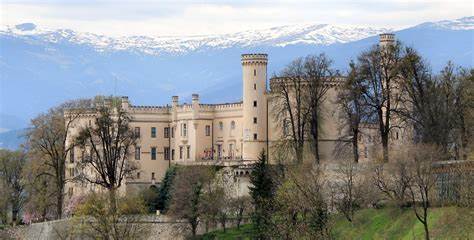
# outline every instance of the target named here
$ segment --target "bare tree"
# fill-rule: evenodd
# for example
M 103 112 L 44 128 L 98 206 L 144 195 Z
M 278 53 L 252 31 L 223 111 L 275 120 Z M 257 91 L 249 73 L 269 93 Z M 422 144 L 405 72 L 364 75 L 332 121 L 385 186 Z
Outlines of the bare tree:
M 286 131 L 288 136 L 284 136 L 283 143 L 287 143 L 286 139 L 287 139 L 296 156 L 296 162 L 300 164 L 303 160 L 303 153 L 306 140 L 309 123 L 309 117 L 311 113 L 311 109 L 308 104 L 307 100 L 308 96 L 307 86 L 307 82 L 301 75 L 304 65 L 302 58 L 298 58 L 292 62 L 279 74 L 278 78 L 274 77 L 272 83 L 272 96 L 274 103 L 274 109 L 272 110 L 279 124 L 286 130 L 289 125 L 289 129 Z
M 213 176 L 213 172 L 210 168 L 202 166 L 194 166 L 192 167 L 182 167 L 178 168 L 176 177 L 173 183 L 169 213 L 176 218 L 181 219 L 185 219 L 191 227 L 192 235 L 196 237 L 197 229 L 203 215 L 203 193 L 205 185 L 209 184 Z
M 320 127 L 323 117 L 321 113 L 323 109 L 322 106 L 330 86 L 327 82 L 332 80 L 334 73 L 331 67 L 332 61 L 324 54 L 319 55 L 309 55 L 304 58 L 298 58 L 290 63 L 273 81 L 272 90 L 272 95 L 275 101 L 274 110 L 276 117 L 286 130 L 289 124 L 289 137 L 295 151 L 297 162 L 302 162 L 305 142 L 310 138 L 313 142 L 312 146 L 316 163 L 320 163 L 319 144 Z
M 407 156 L 411 161 L 411 169 L 412 180 L 409 189 L 410 190 L 411 202 L 412 207 L 417 218 L 423 225 L 425 234 L 425 239 L 430 240 L 428 224 L 428 213 L 433 201 L 433 192 L 436 182 L 436 175 L 433 169 L 433 163 L 439 159 L 440 152 L 436 147 L 428 145 L 419 145 L 409 149 Z
M 308 81 L 309 99 L 309 105 L 311 110 L 310 119 L 310 133 L 313 143 L 314 156 L 318 165 L 320 163 L 319 144 L 319 139 L 321 123 L 323 120 L 323 103 L 325 102 L 327 93 L 330 87 L 330 83 L 333 79 L 335 72 L 332 68 L 332 61 L 324 54 L 317 55 L 310 55 L 305 58 L 304 67 L 304 71 L 302 75 Z
M 246 196 L 240 196 L 242 197 L 233 198 L 231 204 L 231 208 L 233 211 L 236 219 L 236 223 L 237 229 L 239 229 L 245 215 L 245 214 L 249 214 L 248 213 L 251 208 L 251 201 L 250 197 Z
M 406 159 L 397 157 L 393 163 L 389 163 L 381 164 L 375 167 L 374 172 L 373 178 L 373 182 L 378 189 L 387 197 L 395 202 L 398 206 L 402 207 L 406 205 L 409 189 L 411 183 L 410 164 Z
M 359 78 L 361 79 L 363 90 L 364 103 L 368 110 L 367 114 L 375 116 L 379 130 L 383 149 L 383 160 L 388 163 L 389 157 L 389 138 L 391 129 L 399 126 L 394 125 L 392 121 L 394 119 L 400 96 L 399 86 L 399 66 L 402 58 L 401 49 L 401 43 L 398 42 L 394 44 L 386 46 L 373 46 L 371 49 L 360 54 L 358 58 L 357 65 Z
M 362 97 L 363 88 L 359 78 L 355 64 L 351 61 L 350 66 L 350 70 L 346 81 L 340 90 L 337 97 L 337 102 L 342 114 L 340 115 L 342 122 L 342 127 L 341 131 L 347 131 L 347 133 L 342 133 L 343 139 L 349 137 L 352 147 L 353 160 L 357 163 L 359 160 L 359 137 L 361 134 L 361 123 L 366 115 L 364 107 L 363 96 Z
M 112 102 L 112 106 L 98 106 L 95 113 L 96 117 L 94 123 L 90 125 L 83 126 L 76 137 L 75 144 L 82 149 L 83 152 L 89 152 L 77 166 L 83 171 L 80 175 L 81 180 L 100 186 L 108 190 L 112 208 L 110 209 L 114 211 L 116 192 L 123 184 L 124 179 L 131 176 L 138 167 L 129 159 L 131 149 L 136 143 L 136 137 L 129 125 L 131 118 L 127 112 L 118 104 Z M 87 174 L 84 169 L 92 169 L 95 174 Z
M 363 194 L 362 189 L 362 181 L 361 170 L 357 164 L 349 159 L 343 159 L 339 165 L 336 171 L 336 180 L 335 184 L 336 190 L 335 201 L 338 211 L 342 213 L 350 223 L 351 221 L 352 223 L 355 212 L 360 206 L 362 202 Z
M 63 210 L 64 198 L 64 188 L 66 181 L 65 172 L 66 160 L 69 153 L 74 148 L 74 144 L 69 144 L 66 142 L 70 135 L 73 122 L 78 119 L 83 109 L 92 106 L 91 100 L 77 100 L 64 103 L 58 107 L 50 109 L 47 113 L 41 114 L 37 117 L 31 120 L 31 126 L 27 133 L 27 147 L 30 154 L 40 156 L 44 159 L 43 163 L 47 166 L 47 170 L 38 174 L 42 175 L 46 175 L 54 179 L 55 186 L 56 208 L 57 219 L 61 218 Z M 65 109 L 74 108 L 77 110 L 73 113 L 65 114 Z
M 19 214 L 23 207 L 24 203 L 26 199 L 25 187 L 25 183 L 22 177 L 22 173 L 26 163 L 26 156 L 23 152 L 19 151 L 12 151 L 0 149 L 0 180 L 5 188 L 2 194 L 6 194 L 6 203 L 11 207 L 12 213 L 12 221 L 13 225 L 19 224 Z

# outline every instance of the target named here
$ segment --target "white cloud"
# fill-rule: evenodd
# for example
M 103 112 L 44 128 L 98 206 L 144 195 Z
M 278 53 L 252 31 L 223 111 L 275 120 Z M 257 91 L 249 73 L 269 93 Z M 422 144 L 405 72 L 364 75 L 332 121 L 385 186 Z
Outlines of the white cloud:
M 54 28 L 69 28 L 77 30 L 110 35 L 192 35 L 224 33 L 282 25 L 301 23 L 321 23 L 367 25 L 396 28 L 414 25 L 426 21 L 432 21 L 458 18 L 472 15 L 473 3 L 469 1 L 455 0 L 451 1 L 405 0 L 387 0 L 382 2 L 373 0 L 351 1 L 347 0 L 341 1 L 318 0 L 314 1 L 305 0 L 301 1 L 280 0 L 270 1 L 183 1 L 121 0 L 117 1 L 107 0 L 81 1 L 75 0 L 61 1 L 57 0 L 41 1 L 19 1 L 3 0 L 0 6 L 1 25 L 13 25 L 24 22 L 33 22 L 40 26 Z

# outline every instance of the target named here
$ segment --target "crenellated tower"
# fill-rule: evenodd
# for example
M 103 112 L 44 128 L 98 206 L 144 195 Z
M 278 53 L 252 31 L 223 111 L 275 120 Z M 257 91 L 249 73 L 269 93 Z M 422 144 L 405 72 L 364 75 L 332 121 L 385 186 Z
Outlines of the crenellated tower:
M 267 80 L 267 54 L 242 54 L 241 58 L 243 78 L 243 147 L 242 156 L 244 160 L 256 160 L 258 157 L 261 151 L 266 149 L 267 137 L 267 98 L 266 94 L 267 88 L 266 84 Z

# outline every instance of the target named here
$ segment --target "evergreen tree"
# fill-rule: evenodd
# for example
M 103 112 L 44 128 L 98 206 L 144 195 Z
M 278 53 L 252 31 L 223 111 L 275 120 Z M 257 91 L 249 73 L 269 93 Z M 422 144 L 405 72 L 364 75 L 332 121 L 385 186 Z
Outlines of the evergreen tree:
M 252 220 L 255 228 L 258 239 L 266 239 L 267 232 L 268 228 L 269 230 L 272 213 L 272 200 L 274 195 L 273 182 L 271 171 L 266 160 L 266 156 L 264 151 L 262 151 L 250 177 L 251 188 L 249 186 L 250 194 L 252 198 L 254 206 L 254 212 L 252 216 Z
M 172 165 L 166 172 L 162 183 L 159 188 L 158 194 L 157 209 L 161 211 L 166 211 L 168 207 L 171 194 L 172 193 L 170 193 L 174 178 L 176 174 L 176 167 Z

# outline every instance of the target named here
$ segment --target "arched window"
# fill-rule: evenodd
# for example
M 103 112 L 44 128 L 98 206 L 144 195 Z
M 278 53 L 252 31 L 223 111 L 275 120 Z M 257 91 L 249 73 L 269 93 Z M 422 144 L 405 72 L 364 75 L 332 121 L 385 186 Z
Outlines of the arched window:
M 223 122 L 219 122 L 219 129 L 222 130 L 223 130 Z
M 234 130 L 235 128 L 235 121 L 232 121 L 231 124 L 231 130 Z

